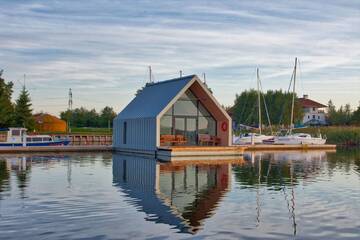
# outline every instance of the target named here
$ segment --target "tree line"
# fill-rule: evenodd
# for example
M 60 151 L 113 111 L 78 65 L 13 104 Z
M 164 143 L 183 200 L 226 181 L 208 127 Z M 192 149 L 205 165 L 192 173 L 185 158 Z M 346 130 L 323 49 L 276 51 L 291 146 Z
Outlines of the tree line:
M 0 74 L 0 128 L 17 127 L 24 127 L 32 131 L 35 127 L 35 120 L 33 116 L 33 112 L 31 100 L 29 93 L 24 86 L 15 102 L 12 102 L 12 97 L 14 85 L 12 81 L 7 83 L 2 76 L 3 72 L 1 69 Z M 99 113 L 94 109 L 88 110 L 83 107 L 74 109 L 73 111 L 68 110 L 61 112 L 60 117 L 67 122 L 69 120 L 72 127 L 101 127 L 103 128 L 112 127 L 112 122 L 116 115 L 112 107 L 105 106 Z
M 12 102 L 13 86 L 13 82 L 6 83 L 5 79 L 2 76 L 4 70 L 0 70 L 0 128 L 15 127 L 24 127 L 30 130 L 33 130 L 35 125 L 35 121 L 33 117 L 32 110 L 33 112 L 30 96 L 28 92 L 24 86 L 15 102 Z
M 269 118 L 272 125 L 283 125 L 287 126 L 290 125 L 291 112 L 293 93 L 285 92 L 281 90 L 268 90 L 267 92 L 262 94 L 260 103 L 262 114 L 262 122 L 264 125 L 268 125 L 268 121 L 266 111 L 266 107 L 269 114 Z M 236 95 L 234 104 L 231 110 L 233 116 L 233 120 L 237 123 L 256 127 L 258 126 L 259 119 L 258 114 L 258 94 L 256 90 L 252 89 L 243 91 L 240 95 Z M 294 124 L 300 124 L 303 117 L 303 113 L 301 105 L 295 100 L 294 109 Z M 265 108 L 264 100 L 267 103 Z
M 77 108 L 73 110 L 67 110 L 60 113 L 61 120 L 62 119 L 66 121 L 69 122 L 71 127 L 90 127 L 97 128 L 95 127 L 108 128 L 108 127 L 112 128 L 112 124 L 113 120 L 116 116 L 116 114 L 113 109 L 113 108 L 106 106 L 106 107 L 102 109 L 99 113 L 94 109 L 89 110 L 83 107 Z
M 347 104 L 344 106 L 341 105 L 337 110 L 336 108 L 331 99 L 330 101 L 329 99 L 328 106 L 327 120 L 330 125 L 360 125 L 360 102 L 359 105 L 355 111 L 352 111 L 350 104 Z
M 289 92 L 285 92 L 281 90 L 269 90 L 262 94 L 261 97 L 262 125 L 268 125 L 268 122 L 266 112 L 266 108 L 272 125 L 276 125 L 289 126 L 290 124 L 292 100 L 293 94 Z M 241 94 L 237 94 L 235 98 L 234 105 L 228 109 L 232 116 L 235 123 L 256 127 L 258 127 L 259 118 L 258 117 L 258 94 L 256 90 L 252 89 L 243 91 Z M 336 108 L 330 99 L 328 106 L 326 117 L 327 123 L 330 125 L 360 125 L 360 103 L 355 111 L 352 110 L 350 104 Z M 297 101 L 295 101 L 294 108 L 294 124 L 299 125 L 301 124 L 304 114 L 301 104 Z M 297 99 L 296 94 L 294 99 Z M 266 107 L 265 106 L 264 101 L 266 103 Z

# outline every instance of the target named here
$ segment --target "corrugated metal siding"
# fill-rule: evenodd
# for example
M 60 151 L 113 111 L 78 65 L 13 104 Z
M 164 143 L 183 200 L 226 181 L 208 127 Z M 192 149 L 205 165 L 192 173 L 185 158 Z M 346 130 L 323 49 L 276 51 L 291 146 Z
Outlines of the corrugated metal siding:
M 155 191 L 156 186 L 157 172 L 157 163 L 156 159 L 150 158 L 146 158 L 138 156 L 133 156 L 123 155 L 116 153 L 113 156 L 113 172 L 114 182 L 121 183 L 125 183 L 134 188 L 138 190 Z
M 150 151 L 156 150 L 156 118 L 131 119 L 121 119 L 117 117 L 114 121 L 113 135 L 114 137 L 114 147 L 117 149 L 130 149 Z M 126 122 L 127 128 L 126 136 L 127 134 L 126 145 L 123 141 L 124 122 Z

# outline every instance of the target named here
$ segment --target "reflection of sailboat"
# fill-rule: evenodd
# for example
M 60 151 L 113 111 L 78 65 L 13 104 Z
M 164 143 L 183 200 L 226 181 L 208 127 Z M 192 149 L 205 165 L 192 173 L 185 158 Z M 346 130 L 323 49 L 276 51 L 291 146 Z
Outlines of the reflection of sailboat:
M 275 136 L 270 136 L 262 134 L 262 122 L 261 101 L 261 94 L 262 94 L 260 90 L 261 83 L 259 75 L 259 70 L 257 67 L 257 85 L 258 105 L 258 115 L 259 133 L 248 133 L 241 135 L 238 137 L 234 136 L 233 138 L 233 142 L 235 145 L 250 144 L 254 143 L 255 144 L 261 144 L 264 142 L 262 141 L 267 141 L 271 139 Z M 264 96 L 263 98 L 266 112 L 268 121 L 270 127 L 271 129 L 271 124 Z
M 181 232 L 194 233 L 200 229 L 204 220 L 210 217 L 230 185 L 231 177 L 231 164 L 214 165 L 204 164 L 191 165 L 161 164 L 152 159 L 148 159 L 137 156 L 127 156 L 114 154 L 113 161 L 113 178 L 114 184 L 122 189 L 127 195 L 130 201 L 149 216 L 146 220 L 158 223 L 164 223 L 176 227 Z
M 250 152 L 245 155 L 246 163 L 233 169 L 235 180 L 245 187 L 249 187 L 253 190 L 254 196 L 254 209 L 255 223 L 257 227 L 262 227 L 262 219 L 267 219 L 266 215 L 269 209 L 264 209 L 266 206 L 266 199 L 270 198 L 263 193 L 270 191 L 277 191 L 283 194 L 285 200 L 276 202 L 286 207 L 286 214 L 291 227 L 292 235 L 295 237 L 298 233 L 298 224 L 296 204 L 296 186 L 301 182 L 309 181 L 313 182 L 316 177 L 322 174 L 320 169 L 325 169 L 320 166 L 327 163 L 327 152 L 323 151 L 310 151 L 306 152 L 294 151 L 292 152 L 268 152 L 264 153 L 254 152 Z

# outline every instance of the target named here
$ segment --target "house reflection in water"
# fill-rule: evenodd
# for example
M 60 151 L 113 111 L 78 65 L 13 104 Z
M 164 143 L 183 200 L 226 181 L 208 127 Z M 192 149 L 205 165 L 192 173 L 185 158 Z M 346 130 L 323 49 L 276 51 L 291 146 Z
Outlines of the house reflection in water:
M 195 233 L 200 229 L 204 220 L 212 215 L 224 195 L 229 189 L 231 181 L 231 164 L 227 163 L 219 165 L 198 164 L 194 165 L 178 165 L 171 163 L 165 164 L 157 162 L 153 159 L 136 156 L 130 156 L 115 154 L 113 156 L 113 180 L 115 185 L 120 187 L 127 195 L 131 199 L 132 203 L 140 207 L 141 211 L 145 212 L 148 216 L 145 220 L 168 224 L 177 228 L 180 232 Z

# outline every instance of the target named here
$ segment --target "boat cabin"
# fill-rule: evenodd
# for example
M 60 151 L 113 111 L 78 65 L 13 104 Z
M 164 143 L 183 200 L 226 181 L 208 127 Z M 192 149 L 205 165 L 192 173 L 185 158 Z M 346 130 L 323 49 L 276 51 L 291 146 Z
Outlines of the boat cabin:
M 25 128 L 9 128 L 7 132 L 7 142 L 12 143 L 22 143 L 27 134 L 27 129 Z

